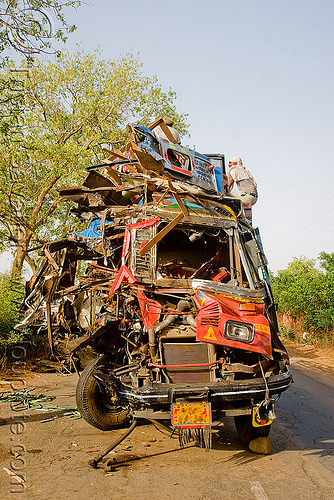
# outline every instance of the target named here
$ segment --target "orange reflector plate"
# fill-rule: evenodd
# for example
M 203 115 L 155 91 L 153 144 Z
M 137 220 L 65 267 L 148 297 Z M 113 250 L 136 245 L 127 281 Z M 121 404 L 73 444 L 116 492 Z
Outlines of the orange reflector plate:
M 252 303 L 243 303 L 239 304 L 239 310 L 243 311 L 247 311 L 256 312 L 256 304 Z

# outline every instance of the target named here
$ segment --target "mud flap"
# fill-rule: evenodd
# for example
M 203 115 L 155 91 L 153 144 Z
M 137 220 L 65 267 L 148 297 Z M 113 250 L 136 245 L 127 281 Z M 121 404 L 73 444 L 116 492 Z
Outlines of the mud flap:
M 265 404 L 262 402 L 252 408 L 252 423 L 253 427 L 262 427 L 271 424 L 276 417 L 274 410 L 274 402 L 269 402 Z

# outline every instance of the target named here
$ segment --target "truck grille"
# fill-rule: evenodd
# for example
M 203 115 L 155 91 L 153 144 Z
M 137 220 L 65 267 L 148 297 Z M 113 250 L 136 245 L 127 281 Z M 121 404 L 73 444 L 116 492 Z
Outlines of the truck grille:
M 162 344 L 163 350 L 164 365 L 181 365 L 192 364 L 209 363 L 209 358 L 208 347 L 206 343 L 202 343 L 198 342 L 194 343 L 173 343 L 165 342 Z M 210 372 L 209 367 L 181 367 L 179 368 L 167 368 L 163 371 L 168 375 L 170 383 L 206 383 L 210 382 Z

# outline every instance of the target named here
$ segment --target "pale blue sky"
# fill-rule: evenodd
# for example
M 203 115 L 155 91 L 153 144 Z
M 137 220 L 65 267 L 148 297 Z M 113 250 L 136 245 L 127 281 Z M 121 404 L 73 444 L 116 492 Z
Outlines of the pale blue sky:
M 67 18 L 79 28 L 68 38 L 67 49 L 74 53 L 76 43 L 81 43 L 86 52 L 99 47 L 103 50 L 103 57 L 112 59 L 127 52 L 138 53 L 143 65 L 143 75 L 156 75 L 166 91 L 171 88 L 177 92 L 177 111 L 189 113 L 191 138 L 186 138 L 184 142 L 203 152 L 221 152 L 228 156 L 241 156 L 245 165 L 253 174 L 259 185 L 259 200 L 254 209 L 253 224 L 259 226 L 271 270 L 276 271 L 286 267 L 293 256 L 316 257 L 320 251 L 334 252 L 334 206 L 332 140 L 334 130 L 333 117 L 333 82 L 334 2 L 329 0 L 170 0 L 164 3 L 151 0 L 118 2 L 111 0 L 90 0 L 76 11 L 66 11 Z

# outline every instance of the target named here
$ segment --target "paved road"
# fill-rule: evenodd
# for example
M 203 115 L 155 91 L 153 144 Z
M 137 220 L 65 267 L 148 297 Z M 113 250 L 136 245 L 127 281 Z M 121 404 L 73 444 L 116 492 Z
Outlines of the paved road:
M 283 456 L 292 451 L 294 464 L 290 469 L 298 474 L 294 481 L 298 484 L 298 479 L 305 484 L 305 498 L 312 497 L 309 489 L 312 485 L 313 498 L 334 498 L 334 377 L 330 374 L 324 375 L 318 367 L 310 368 L 306 361 L 291 362 L 294 367 L 294 383 L 288 391 L 284 393 L 277 407 L 277 413 L 278 419 L 272 433 L 272 438 L 277 452 Z
M 327 456 L 329 462 L 332 457 L 333 473 L 334 471 L 334 388 L 334 379 L 331 375 L 329 380 L 321 382 L 313 378 L 311 371 L 304 372 L 300 372 L 300 368 L 297 364 L 293 372 L 294 376 L 294 383 L 289 390 L 283 395 L 278 407 L 278 414 L 281 426 L 288 430 L 292 435 L 288 439 L 301 449 L 317 450 L 321 450 L 323 456 Z M 281 444 L 283 447 L 283 440 Z
M 93 428 L 82 420 L 71 420 L 67 417 L 41 423 L 45 419 L 45 414 L 34 413 L 26 419 L 26 428 L 20 438 L 25 447 L 25 471 L 28 487 L 25 493 L 18 495 L 10 494 L 9 477 L 3 467 L 8 469 L 10 461 L 9 451 L 12 437 L 8 425 L 0 425 L 0 460 L 1 466 L 0 483 L 1 499 L 19 498 L 31 500 L 81 500 L 85 498 L 104 500 L 172 500 L 218 500 L 222 499 L 279 500 L 299 500 L 332 499 L 334 490 L 334 427 L 333 410 L 334 376 L 325 377 L 314 365 L 311 370 L 303 365 L 303 361 L 293 360 L 295 382 L 283 396 L 276 407 L 277 416 L 271 432 L 273 451 L 270 456 L 256 455 L 245 449 L 238 441 L 233 422 L 228 420 L 221 434 L 214 436 L 213 449 L 209 452 L 191 445 L 181 450 L 177 441 L 162 433 L 151 425 L 139 425 L 110 458 L 115 458 L 116 464 L 112 472 L 107 476 L 104 467 L 94 470 L 87 465 L 88 461 L 120 435 L 120 430 L 104 433 Z M 49 393 L 61 396 L 73 395 L 76 382 L 75 376 L 64 377 L 48 373 L 45 380 L 41 375 L 35 382 L 35 386 L 48 387 Z M 57 404 L 71 406 L 75 400 L 58 398 Z

